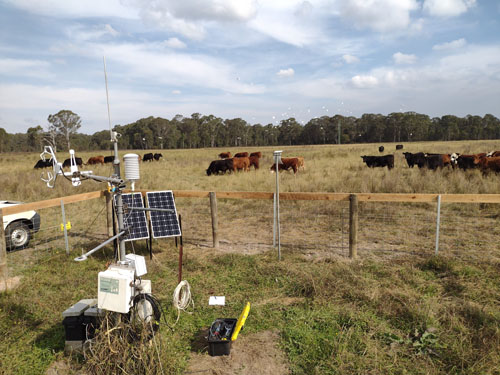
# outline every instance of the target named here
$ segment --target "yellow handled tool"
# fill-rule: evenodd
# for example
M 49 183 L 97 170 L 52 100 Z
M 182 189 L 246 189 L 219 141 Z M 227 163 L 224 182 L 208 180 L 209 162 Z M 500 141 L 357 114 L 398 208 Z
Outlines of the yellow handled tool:
M 250 302 L 247 302 L 247 303 L 245 307 L 240 315 L 233 332 L 231 337 L 231 341 L 232 341 L 236 340 L 240 331 L 243 326 L 244 325 L 249 313 L 250 309 Z

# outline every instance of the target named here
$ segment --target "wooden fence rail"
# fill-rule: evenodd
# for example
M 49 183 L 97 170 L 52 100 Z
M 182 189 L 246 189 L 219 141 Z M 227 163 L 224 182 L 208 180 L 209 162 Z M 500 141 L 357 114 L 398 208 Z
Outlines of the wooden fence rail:
M 408 194 L 386 193 L 335 193 L 313 192 L 284 192 L 279 194 L 279 200 L 336 201 L 343 201 L 350 202 L 350 257 L 356 257 L 357 229 L 357 210 L 358 202 L 436 203 L 440 194 Z M 0 209 L 0 291 L 3 285 L 7 288 L 7 268 L 6 245 L 3 227 L 3 217 L 9 215 L 31 210 L 36 210 L 59 206 L 63 203 L 69 204 L 98 198 L 106 197 L 108 234 L 112 235 L 112 228 L 111 195 L 106 191 L 95 191 L 91 192 L 13 206 Z M 275 197 L 273 192 L 245 192 L 223 191 L 218 192 L 182 190 L 173 190 L 175 198 L 210 198 L 214 247 L 218 247 L 217 229 L 218 223 L 216 199 L 240 199 L 271 200 Z M 485 203 L 500 204 L 500 194 L 441 194 L 441 203 Z M 136 190 L 144 195 L 148 190 Z

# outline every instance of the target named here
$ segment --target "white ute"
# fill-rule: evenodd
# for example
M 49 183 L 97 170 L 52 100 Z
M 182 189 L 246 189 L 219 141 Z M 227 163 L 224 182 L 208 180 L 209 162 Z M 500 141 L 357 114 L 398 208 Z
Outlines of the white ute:
M 19 250 L 27 247 L 31 238 L 32 234 L 38 232 L 40 228 L 40 215 L 35 211 L 31 210 L 15 214 L 7 215 L 3 216 L 3 221 L 7 250 Z M 24 202 L 10 201 L 0 201 L 0 208 L 9 207 L 21 204 Z

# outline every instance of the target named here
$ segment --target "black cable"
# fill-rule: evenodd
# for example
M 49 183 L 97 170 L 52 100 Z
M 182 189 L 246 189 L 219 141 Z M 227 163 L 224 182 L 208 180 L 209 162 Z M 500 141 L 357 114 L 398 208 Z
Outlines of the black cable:
M 144 338 L 148 340 L 152 339 L 157 331 L 159 330 L 160 325 L 160 321 L 162 313 L 161 306 L 158 300 L 152 295 L 148 293 L 139 293 L 134 297 L 132 310 L 128 315 L 129 321 L 131 321 L 132 315 L 132 311 L 135 312 L 134 317 L 135 318 L 139 317 L 137 307 L 141 301 L 147 301 L 151 305 L 152 311 L 152 315 L 144 317 L 144 323 L 147 323 L 153 330 Z M 135 341 L 141 337 L 138 333 L 131 329 L 130 335 L 131 339 Z M 146 320 L 151 317 L 151 322 Z

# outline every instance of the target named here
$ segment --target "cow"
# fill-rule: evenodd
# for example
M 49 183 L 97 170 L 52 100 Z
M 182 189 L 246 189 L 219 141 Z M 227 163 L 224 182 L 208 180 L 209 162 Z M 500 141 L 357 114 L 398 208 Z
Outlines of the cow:
M 237 153 L 233 156 L 236 157 L 247 157 L 249 156 L 248 152 L 239 152 L 241 153 Z
M 103 164 L 104 164 L 104 156 L 96 156 L 94 157 L 90 157 L 85 165 Z
M 255 171 L 256 170 L 259 169 L 259 164 L 260 158 L 257 156 L 255 155 L 251 156 L 253 155 L 249 156 L 249 160 L 250 162 L 249 167 L 254 166 Z
M 452 168 L 455 168 L 455 164 L 452 160 L 452 157 L 454 160 L 454 154 L 444 154 L 426 153 L 425 156 L 427 160 L 427 165 L 430 169 L 434 169 L 436 168 L 432 168 L 436 165 L 436 160 L 437 162 L 438 166 L 442 167 L 447 166 L 452 166 Z M 429 162 L 429 157 L 431 157 L 431 162 Z
M 251 156 L 249 157 L 255 156 L 259 158 L 263 157 L 262 156 L 262 153 L 260 152 L 252 152 L 252 154 L 251 152 L 249 156 Z
M 443 155 L 439 154 L 426 154 L 425 159 L 426 157 L 426 165 L 429 169 L 434 170 L 435 170 L 439 167 L 440 168 L 444 168 Z
M 213 175 L 211 174 L 217 175 L 220 173 L 225 174 L 227 170 L 231 173 L 233 170 L 233 159 L 225 159 L 221 160 L 215 160 L 211 162 L 207 170 L 206 169 L 207 176 Z
M 456 159 L 456 165 L 461 169 L 465 171 L 469 169 L 473 169 L 478 167 L 480 160 L 481 159 L 486 157 L 486 153 L 478 153 L 480 154 L 464 155 L 459 155 Z
M 62 166 L 63 168 L 70 167 L 71 165 L 71 159 L 69 158 L 64 161 Z M 83 164 L 83 162 L 81 158 L 77 157 L 75 157 L 75 162 L 77 166 L 82 166 Z
M 393 153 L 388 155 L 380 156 L 361 156 L 361 157 L 367 166 L 371 168 L 379 167 L 383 167 L 387 166 L 389 170 L 393 168 L 394 168 L 394 157 Z
M 485 155 L 488 157 L 499 157 L 500 155 L 500 151 L 492 151 L 488 153 Z
M 396 150 L 400 150 L 403 149 L 403 145 L 402 144 L 398 144 L 397 146 L 396 144 Z
M 104 159 L 104 163 L 113 163 L 114 161 L 114 156 L 105 156 Z
M 379 150 L 380 153 L 384 152 L 384 146 L 379 146 L 378 150 Z
M 142 161 L 144 162 L 146 161 L 150 161 L 150 162 L 154 160 L 154 156 L 153 153 L 146 153 L 148 154 L 144 154 Z
M 500 173 L 500 156 L 495 156 L 497 157 L 486 157 L 479 159 L 478 165 L 484 175 L 485 174 L 490 171 L 492 171 L 496 173 Z
M 218 158 L 225 159 L 230 158 L 232 157 L 231 152 L 223 152 L 218 155 L 220 157 Z
M 236 156 L 230 160 L 234 161 L 233 162 L 233 171 L 240 170 L 249 171 L 250 164 L 250 160 L 249 157 L 236 157 Z
M 426 164 L 426 158 L 424 153 L 422 152 L 417 153 L 403 152 L 403 156 L 404 155 L 406 160 L 409 167 L 412 168 L 416 165 L 420 168 L 423 168 Z
M 299 159 L 295 157 L 296 158 L 281 158 L 281 163 L 278 164 L 278 170 L 280 171 L 284 170 L 288 171 L 291 168 L 293 170 L 294 174 L 296 174 L 299 168 Z M 276 171 L 276 164 L 274 163 L 270 168 L 271 173 Z
M 52 157 L 51 159 L 43 160 L 38 160 L 34 167 L 34 169 L 40 169 L 45 168 L 52 167 L 53 163 L 52 162 Z
M 159 161 L 160 158 L 164 156 L 160 153 L 155 153 L 153 157 L 154 157 L 154 160 Z

